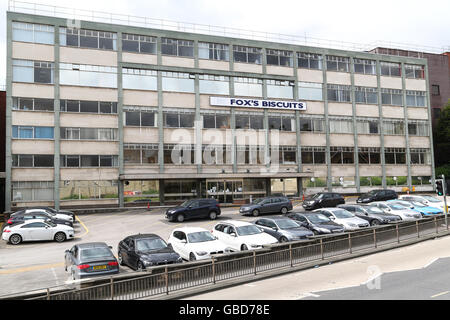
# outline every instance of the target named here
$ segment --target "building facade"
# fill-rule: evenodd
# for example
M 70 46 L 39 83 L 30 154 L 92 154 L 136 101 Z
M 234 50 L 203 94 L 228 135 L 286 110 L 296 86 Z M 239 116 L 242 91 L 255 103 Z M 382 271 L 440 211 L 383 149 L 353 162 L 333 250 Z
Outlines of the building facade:
M 274 193 L 297 195 L 323 190 L 351 193 L 363 192 L 375 187 L 407 188 L 419 190 L 431 190 L 434 181 L 428 64 L 425 59 L 321 48 L 93 22 L 9 12 L 7 18 L 6 205 L 6 209 L 40 203 L 59 206 L 124 204 L 142 198 L 149 198 L 162 203 L 196 197 L 215 197 L 221 202 L 239 202 Z

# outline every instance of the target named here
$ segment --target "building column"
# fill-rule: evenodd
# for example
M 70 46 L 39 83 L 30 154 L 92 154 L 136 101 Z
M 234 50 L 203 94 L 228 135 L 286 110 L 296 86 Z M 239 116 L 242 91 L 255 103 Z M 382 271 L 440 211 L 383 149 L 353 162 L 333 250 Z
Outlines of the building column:
M 59 33 L 60 25 L 55 23 L 54 30 L 54 206 L 56 210 L 60 210 L 60 142 L 60 78 L 59 74 L 60 48 L 60 44 Z
M 384 133 L 383 129 L 384 125 L 383 116 L 382 99 L 381 84 L 381 68 L 380 61 L 378 58 L 376 61 L 377 89 L 378 91 L 378 105 L 379 113 L 380 145 L 380 159 L 382 171 L 382 188 L 387 188 L 386 177 L 386 169 L 384 139 Z
M 411 165 L 410 145 L 409 140 L 408 120 L 408 116 L 406 98 L 406 82 L 405 65 L 403 61 L 401 64 L 402 87 L 403 105 L 404 115 L 405 133 L 406 153 L 407 175 L 407 185 L 410 191 L 412 191 Z
M 160 179 L 159 181 L 158 179 L 159 191 L 159 197 L 160 205 L 165 205 L 164 190 L 165 187 L 164 180 Z
M 357 127 L 356 114 L 355 87 L 354 64 L 354 58 L 350 56 L 350 66 L 351 86 L 351 90 L 352 112 L 353 131 L 354 139 L 354 154 L 355 180 L 356 192 L 360 194 L 360 182 L 359 167 L 358 136 Z
M 323 77 L 323 90 L 324 112 L 325 122 L 326 144 L 326 153 L 327 175 L 327 188 L 330 193 L 332 190 L 332 176 L 331 165 L 330 142 L 330 136 L 328 110 L 327 82 L 327 66 L 326 55 L 324 54 L 322 55 Z
M 435 166 L 433 137 L 432 130 L 432 117 L 431 108 L 430 93 L 429 89 L 427 90 L 426 91 L 426 98 L 427 108 L 428 120 L 429 126 L 428 126 L 430 142 L 430 158 L 432 171 L 431 174 L 431 184 L 433 187 L 434 191 L 436 173 L 435 175 Z M 426 60 L 424 74 L 425 72 L 426 88 L 430 88 L 429 78 L 428 71 L 428 60 Z
M 8 13 L 7 16 L 7 44 L 6 83 L 6 98 L 5 133 L 5 212 L 11 211 L 11 202 L 13 193 L 12 186 L 12 154 L 11 150 L 12 126 L 12 19 Z
M 118 32 L 117 35 L 117 84 L 118 100 L 117 104 L 118 118 L 118 126 L 119 148 L 119 153 L 118 157 L 119 163 L 119 177 L 125 173 L 124 172 L 124 130 L 123 126 L 124 121 L 123 104 L 123 95 L 122 60 L 122 32 Z M 119 178 L 118 181 L 118 204 L 120 208 L 124 208 L 124 187 L 123 182 Z

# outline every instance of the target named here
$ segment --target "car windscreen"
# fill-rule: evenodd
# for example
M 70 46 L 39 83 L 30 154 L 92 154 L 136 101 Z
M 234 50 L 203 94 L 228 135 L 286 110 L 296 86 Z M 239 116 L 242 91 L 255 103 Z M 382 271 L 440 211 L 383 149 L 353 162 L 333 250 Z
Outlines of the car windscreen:
M 354 216 L 353 214 L 345 210 L 337 210 L 333 211 L 333 213 L 336 217 L 337 218 L 342 218 L 340 219 L 349 218 L 353 218 Z
M 163 249 L 167 247 L 167 245 L 162 239 L 156 238 L 150 238 L 146 239 L 140 239 L 136 240 L 136 250 L 145 252 L 146 251 L 158 250 Z
M 317 193 L 319 194 L 315 194 L 310 198 L 315 200 L 318 199 L 319 199 L 323 197 L 323 194 Z
M 80 252 L 80 260 L 83 261 L 89 261 L 103 259 L 109 259 L 114 258 L 114 257 L 109 249 L 105 247 L 97 247 L 95 248 L 90 248 L 82 249 Z
M 427 195 L 423 195 L 425 196 L 421 196 L 425 199 L 431 202 L 436 202 L 434 203 L 441 202 L 440 200 L 434 197 Z
M 365 207 L 366 210 L 370 213 L 378 214 L 382 214 L 385 212 L 379 208 L 374 206 L 369 206 L 371 207 Z
M 306 216 L 312 223 L 319 223 L 330 222 L 331 220 L 327 217 L 321 214 L 310 214 Z
M 281 219 L 275 221 L 279 228 L 282 229 L 287 229 L 298 228 L 299 226 L 299 224 L 294 221 L 290 219 Z
M 47 220 L 44 222 L 52 227 L 56 227 L 58 225 L 49 220 Z
M 249 225 L 245 226 L 237 227 L 236 230 L 239 236 L 244 236 L 258 234 L 263 233 L 257 226 L 253 225 Z
M 265 198 L 258 198 L 254 200 L 253 199 L 252 204 L 257 204 L 261 203 L 264 199 Z
M 181 204 L 180 203 L 180 207 L 188 207 L 191 202 L 191 200 L 187 200 Z
M 368 195 L 372 195 L 371 196 L 376 194 L 378 192 L 374 190 L 370 191 L 366 194 Z
M 190 243 L 195 243 L 208 241 L 212 241 L 216 240 L 215 238 L 210 232 L 206 231 L 200 231 L 202 232 L 197 232 L 189 233 L 187 236 L 189 244 Z
M 404 210 L 405 208 L 405 207 L 398 204 L 394 204 L 388 203 L 390 204 L 387 204 L 391 209 L 396 210 Z
M 424 208 L 422 207 L 426 207 L 428 206 L 422 203 L 417 201 L 413 201 L 412 204 L 416 207 L 420 207 Z

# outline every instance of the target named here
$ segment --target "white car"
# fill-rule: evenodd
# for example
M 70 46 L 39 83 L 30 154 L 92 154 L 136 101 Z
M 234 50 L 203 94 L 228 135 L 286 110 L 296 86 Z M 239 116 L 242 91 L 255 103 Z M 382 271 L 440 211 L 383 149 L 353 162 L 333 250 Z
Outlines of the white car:
M 11 214 L 11 216 L 14 216 L 15 213 L 40 213 L 48 215 L 50 217 L 52 217 L 58 219 L 69 221 L 73 223 L 73 217 L 69 215 L 64 214 L 60 214 L 52 212 L 47 211 L 42 209 L 25 209 Z
M 229 247 L 233 251 L 237 251 L 257 249 L 261 248 L 265 245 L 277 243 L 278 241 L 276 238 L 266 233 L 254 224 L 242 221 L 234 220 L 229 220 L 216 224 L 213 228 L 211 232 L 215 236 Z
M 442 209 L 442 211 L 445 211 L 445 206 L 444 202 L 437 198 L 429 195 L 403 195 L 399 197 L 399 198 L 403 200 L 412 200 L 416 201 L 421 202 L 431 207 L 435 207 L 439 209 Z
M 212 235 L 211 233 L 205 229 L 197 227 L 184 227 L 173 230 L 168 240 L 168 244 L 172 246 L 173 250 L 179 254 L 183 259 L 191 261 L 210 259 L 212 254 L 221 254 L 230 251 L 225 244 Z
M 334 222 L 344 227 L 344 231 L 358 230 L 359 229 L 369 227 L 369 223 L 365 220 L 358 217 L 352 213 L 344 209 L 340 208 L 321 208 L 312 211 L 318 213 L 319 213 L 324 215 Z
M 53 240 L 58 242 L 62 242 L 68 239 L 74 239 L 74 229 L 69 226 L 61 224 L 55 224 L 49 221 L 44 222 L 38 219 L 32 219 L 10 226 L 6 226 L 3 230 L 2 239 L 14 245 L 16 245 L 24 241 L 49 241 Z
M 394 202 L 384 202 L 380 201 L 382 202 L 374 202 L 370 203 L 370 205 L 378 207 L 386 213 L 400 216 L 402 220 L 406 221 L 410 221 L 422 219 L 422 215 L 418 212 L 414 210 L 410 209 L 407 208 L 401 205 Z

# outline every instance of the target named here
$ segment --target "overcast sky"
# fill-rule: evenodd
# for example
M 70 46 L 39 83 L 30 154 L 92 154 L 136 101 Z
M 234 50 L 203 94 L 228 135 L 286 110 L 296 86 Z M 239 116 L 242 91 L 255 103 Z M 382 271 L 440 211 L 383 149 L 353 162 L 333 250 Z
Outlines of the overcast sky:
M 380 0 L 374 1 L 352 0 L 323 0 L 319 1 L 285 0 L 134 0 L 119 1 L 113 0 L 27 0 L 25 1 L 64 7 L 89 10 L 192 23 L 236 28 L 297 36 L 325 39 L 365 44 L 371 44 L 379 41 L 408 44 L 415 46 L 424 46 L 436 48 L 450 48 L 450 0 Z M 0 85 L 5 84 L 6 70 L 6 12 L 8 8 L 8 0 L 0 0 L 0 44 Z

